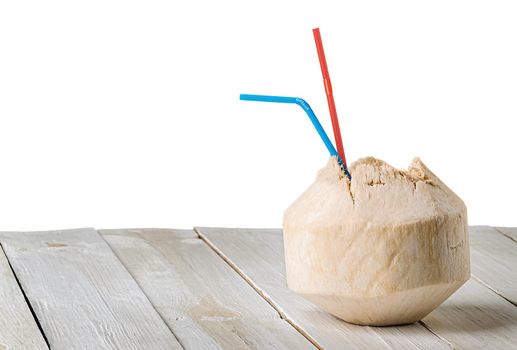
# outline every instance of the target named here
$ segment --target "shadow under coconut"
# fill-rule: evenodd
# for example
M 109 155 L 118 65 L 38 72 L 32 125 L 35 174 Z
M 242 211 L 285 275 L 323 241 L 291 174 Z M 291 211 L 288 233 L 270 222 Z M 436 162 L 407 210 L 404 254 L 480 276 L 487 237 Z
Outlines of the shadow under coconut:
M 517 309 L 514 305 L 483 285 L 478 281 L 471 279 L 461 288 L 446 301 L 422 320 L 430 328 L 438 334 L 452 333 L 471 333 L 501 330 L 505 329 L 508 331 L 514 332 L 517 325 Z

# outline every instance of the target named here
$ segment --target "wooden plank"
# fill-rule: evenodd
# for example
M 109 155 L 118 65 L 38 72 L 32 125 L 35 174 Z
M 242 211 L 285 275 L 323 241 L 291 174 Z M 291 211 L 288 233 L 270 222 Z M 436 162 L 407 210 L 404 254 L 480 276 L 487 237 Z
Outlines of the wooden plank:
M 472 275 L 481 281 L 491 289 L 517 306 L 517 246 L 513 240 L 505 236 L 492 227 L 486 226 L 471 226 L 469 231 L 470 235 Z
M 281 319 L 275 310 L 221 258 L 190 230 L 130 229 L 125 230 L 103 230 L 99 231 L 148 297 L 162 317 L 186 349 L 316 349 L 312 344 L 285 321 Z
M 517 308 L 474 279 L 470 279 L 463 287 L 423 320 L 430 329 L 453 343 L 454 347 L 460 349 L 498 349 L 505 350 L 517 348 Z
M 275 229 L 236 229 L 214 228 L 196 228 L 196 232 L 239 272 L 246 279 L 291 323 L 310 338 L 322 348 L 339 349 L 450 349 L 450 345 L 432 333 L 419 323 L 398 327 L 365 327 L 352 325 L 342 321 L 330 315 L 308 301 L 288 290 L 286 285 L 281 230 Z
M 496 230 L 502 233 L 513 240 L 513 241 L 517 242 L 517 228 L 515 227 L 495 227 Z
M 13 269 L 38 319 L 52 349 L 181 349 L 181 346 L 131 276 L 119 261 L 106 243 L 93 228 L 60 231 L 0 233 L 0 240 Z
M 34 319 L 10 267 L 4 252 L 0 246 L 0 349 L 49 349 Z

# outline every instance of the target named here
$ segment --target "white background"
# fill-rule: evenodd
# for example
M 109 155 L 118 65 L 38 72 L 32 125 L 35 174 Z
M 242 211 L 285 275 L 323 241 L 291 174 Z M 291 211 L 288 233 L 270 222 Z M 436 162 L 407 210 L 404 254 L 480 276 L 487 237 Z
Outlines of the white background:
M 317 170 L 325 165 L 329 155 L 302 110 L 295 106 L 239 102 L 239 93 L 275 94 L 304 97 L 312 106 L 332 140 L 332 131 L 311 29 L 321 27 L 348 161 L 371 155 L 403 168 L 417 155 L 467 203 L 470 224 L 517 226 L 516 204 L 515 121 L 517 117 L 517 4 L 513 1 L 384 1 L 326 2 L 234 1 L 90 1 L 5 1 L 0 3 L 0 230 L 50 229 L 89 226 L 100 228 L 121 227 L 167 227 L 186 228 L 198 225 L 252 227 L 280 227 L 284 209 L 314 180 Z

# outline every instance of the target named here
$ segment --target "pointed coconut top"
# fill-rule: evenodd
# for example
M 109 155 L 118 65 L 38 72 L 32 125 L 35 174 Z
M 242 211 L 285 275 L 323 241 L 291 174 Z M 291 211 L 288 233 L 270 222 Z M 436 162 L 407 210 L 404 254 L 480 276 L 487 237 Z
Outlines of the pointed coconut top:
M 284 225 L 295 226 L 320 226 L 375 225 L 398 225 L 450 215 L 462 215 L 467 212 L 463 201 L 453 192 L 417 158 L 413 160 L 407 170 L 399 170 L 381 160 L 370 157 L 360 159 L 350 165 L 349 169 L 352 176 L 351 182 L 343 175 L 336 158 L 332 157 L 324 168 L 320 170 L 314 183 L 284 212 Z

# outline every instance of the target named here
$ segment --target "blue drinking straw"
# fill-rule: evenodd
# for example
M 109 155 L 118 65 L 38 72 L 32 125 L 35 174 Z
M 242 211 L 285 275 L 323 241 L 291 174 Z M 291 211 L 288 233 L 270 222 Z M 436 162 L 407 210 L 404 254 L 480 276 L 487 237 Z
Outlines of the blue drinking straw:
M 331 156 L 335 156 L 343 169 L 343 170 L 348 178 L 351 179 L 350 175 L 347 168 L 343 166 L 343 164 L 334 146 L 328 137 L 325 131 L 311 108 L 307 102 L 300 98 L 294 97 L 272 96 L 262 95 L 240 94 L 240 100 L 250 101 L 282 103 L 297 104 L 306 112 L 315 128 L 328 150 Z

